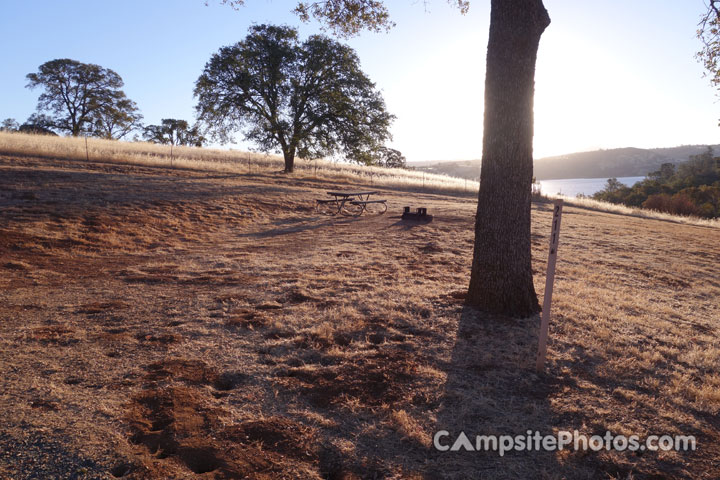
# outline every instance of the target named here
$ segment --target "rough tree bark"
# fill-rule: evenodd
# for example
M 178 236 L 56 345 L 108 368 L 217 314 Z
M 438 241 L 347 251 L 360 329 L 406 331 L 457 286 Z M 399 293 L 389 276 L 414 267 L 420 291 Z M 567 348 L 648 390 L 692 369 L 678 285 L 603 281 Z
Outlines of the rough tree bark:
M 295 149 L 283 149 L 283 153 L 284 161 L 285 166 L 284 173 L 294 173 L 294 167 Z
M 530 231 L 530 209 L 533 168 L 533 106 L 535 65 L 541 35 L 551 20 L 541 0 L 492 0 L 490 29 L 486 65 L 484 133 L 480 188 L 475 229 L 475 244 L 470 283 L 466 303 L 485 311 L 516 317 L 524 317 L 537 313 L 540 309 L 532 278 Z

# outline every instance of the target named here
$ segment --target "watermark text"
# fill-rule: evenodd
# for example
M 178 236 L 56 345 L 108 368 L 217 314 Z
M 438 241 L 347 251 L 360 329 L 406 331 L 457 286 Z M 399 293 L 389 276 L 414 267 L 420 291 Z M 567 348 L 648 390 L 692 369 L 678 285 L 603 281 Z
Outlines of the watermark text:
M 435 433 L 433 440 L 434 447 L 439 451 L 495 451 L 500 457 L 511 451 L 552 451 L 570 449 L 578 451 L 592 450 L 597 452 L 602 450 L 629 451 L 687 451 L 696 449 L 696 440 L 694 436 L 674 435 L 649 435 L 644 440 L 636 435 L 627 436 L 614 434 L 608 431 L 603 435 L 594 435 L 590 436 L 574 431 L 559 431 L 555 434 L 545 435 L 537 431 L 528 430 L 524 435 L 475 435 L 474 441 L 463 432 L 453 438 L 448 431 L 442 430 Z

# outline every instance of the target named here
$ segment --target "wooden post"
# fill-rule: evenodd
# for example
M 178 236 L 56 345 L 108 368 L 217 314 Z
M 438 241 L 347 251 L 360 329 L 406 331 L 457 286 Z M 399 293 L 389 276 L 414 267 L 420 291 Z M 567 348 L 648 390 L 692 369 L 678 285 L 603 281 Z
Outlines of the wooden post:
M 170 152 L 171 168 L 173 165 L 173 144 L 171 141 L 170 148 Z
M 552 228 L 550 238 L 550 244 L 546 276 L 546 280 L 539 336 L 539 343 L 536 367 L 537 371 L 543 371 L 546 354 L 550 315 L 556 263 L 557 257 L 563 201 L 562 199 L 554 200 Z
M 89 161 L 89 157 L 88 144 L 87 135 L 85 135 L 85 139 L 86 155 L 86 159 L 88 163 Z

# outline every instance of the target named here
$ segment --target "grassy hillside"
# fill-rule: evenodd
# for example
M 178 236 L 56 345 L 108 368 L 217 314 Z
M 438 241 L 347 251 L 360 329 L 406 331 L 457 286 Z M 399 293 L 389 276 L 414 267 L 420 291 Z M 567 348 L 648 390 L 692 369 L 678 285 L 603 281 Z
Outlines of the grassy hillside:
M 647 149 L 631 148 L 625 148 L 576 153 L 561 156 L 551 157 L 536 160 L 534 167 L 537 179 L 588 178 L 602 178 L 636 176 L 644 176 L 650 172 L 658 170 L 663 163 L 672 163 L 677 164 L 688 160 L 689 156 L 701 154 L 707 150 L 707 145 L 695 145 L 670 148 Z
M 475 204 L 462 196 L 377 187 L 390 206 L 383 216 L 329 217 L 315 213 L 312 205 L 330 189 L 368 188 L 370 179 L 285 176 L 269 169 L 225 171 L 169 168 L 165 165 L 0 155 L 0 408 L 0 478 L 252 478 L 378 478 L 711 479 L 720 476 L 720 335 L 719 229 L 610 214 L 568 206 L 564 212 L 546 373 L 533 372 L 538 318 L 515 320 L 484 315 L 461 304 L 469 276 Z M 576 430 L 587 433 L 695 435 L 699 446 L 695 452 L 512 452 L 502 457 L 492 452 L 437 452 L 431 439 L 438 430 L 475 435 Z M 533 262 L 537 290 L 542 294 L 551 210 L 547 204 L 533 204 Z M 436 218 L 429 224 L 407 224 L 398 217 L 404 205 L 425 206 Z
M 94 161 L 149 166 L 156 166 L 229 173 L 277 172 L 285 167 L 281 156 L 229 150 L 189 147 L 173 147 L 143 142 L 128 142 L 111 140 L 48 136 L 4 132 L 0 131 L 0 152 L 5 154 Z M 402 188 L 468 194 L 477 191 L 479 183 L 449 176 L 402 169 L 391 169 L 353 164 L 337 163 L 322 160 L 308 161 L 297 159 L 295 177 L 306 177 L 331 179 L 362 179 L 373 185 L 382 185 Z

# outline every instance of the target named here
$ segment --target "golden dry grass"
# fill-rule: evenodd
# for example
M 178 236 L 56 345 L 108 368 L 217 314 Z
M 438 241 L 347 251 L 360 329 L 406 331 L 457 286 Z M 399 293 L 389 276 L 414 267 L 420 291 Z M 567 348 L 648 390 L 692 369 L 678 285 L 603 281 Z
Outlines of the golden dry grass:
M 586 197 L 576 198 L 559 195 L 551 195 L 544 195 L 550 199 L 558 198 L 563 199 L 566 204 L 593 210 L 637 217 L 642 218 L 656 219 L 685 224 L 720 228 L 720 219 L 707 219 L 698 217 L 674 215 L 659 211 L 635 207 L 631 207 L 621 204 L 614 204 Z
M 266 171 L 240 174 L 0 155 L 0 366 L 0 408 L 5 413 L 0 436 L 0 478 L 549 478 L 717 478 L 720 473 L 720 382 L 719 229 L 566 207 L 564 214 L 546 374 L 533 372 L 538 319 L 495 318 L 462 306 L 473 244 L 474 201 L 451 196 L 380 189 L 390 208 L 383 216 L 331 217 L 315 214 L 312 203 L 330 189 L 367 188 L 356 181 L 287 176 Z M 696 452 L 515 452 L 501 458 L 491 452 L 437 453 L 430 443 L 438 429 L 471 435 L 520 434 L 532 430 L 695 435 L 699 444 Z M 533 206 L 533 253 L 537 290 L 542 290 L 551 208 L 540 202 Z M 436 219 L 426 224 L 407 224 L 398 217 L 404 205 L 426 206 Z
M 17 155 L 51 157 L 69 160 L 87 160 L 104 162 L 176 168 L 227 173 L 257 173 L 278 171 L 285 167 L 281 156 L 245 152 L 241 151 L 190 147 L 173 147 L 143 142 L 130 142 L 89 138 L 62 137 L 5 132 L 0 132 L 0 152 Z M 329 180 L 358 180 L 374 185 L 459 193 L 471 193 L 479 188 L 477 182 L 435 174 L 403 169 L 391 169 L 319 160 L 295 159 L 296 177 L 307 178 L 321 178 Z

